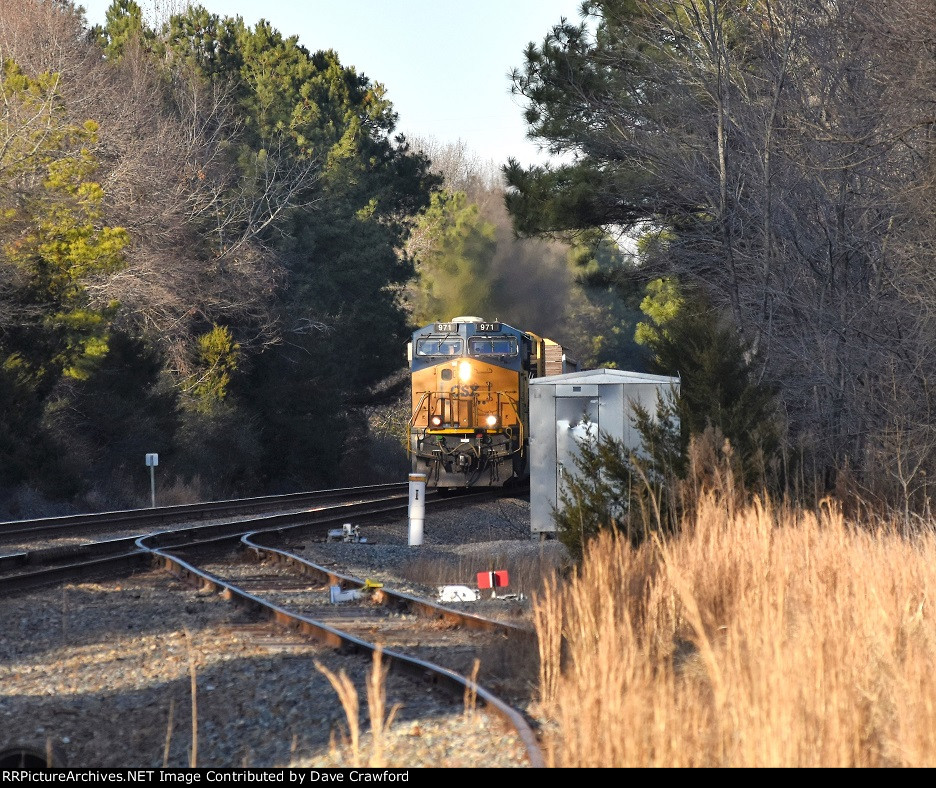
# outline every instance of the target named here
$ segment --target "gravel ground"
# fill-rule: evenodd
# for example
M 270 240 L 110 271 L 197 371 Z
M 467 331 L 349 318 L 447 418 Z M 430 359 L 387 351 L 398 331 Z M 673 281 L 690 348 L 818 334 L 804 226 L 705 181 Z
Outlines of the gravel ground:
M 415 692 L 406 677 L 387 676 L 382 719 L 392 718 L 385 734 L 375 739 L 369 732 L 367 681 L 371 662 L 338 654 L 291 633 L 272 633 L 266 621 L 212 593 L 198 592 L 162 572 L 146 572 L 116 582 L 75 584 L 0 600 L 0 751 L 12 747 L 51 748 L 57 763 L 73 766 L 188 767 L 256 766 L 527 767 L 524 749 L 496 719 L 461 703 L 456 710 L 424 685 Z M 475 567 L 502 569 L 502 562 L 561 556 L 561 545 L 530 539 L 528 503 L 520 499 L 505 499 L 456 512 L 427 512 L 421 545 L 410 545 L 408 522 L 360 527 L 361 542 L 304 543 L 304 556 L 347 574 L 375 579 L 394 589 L 406 584 L 429 595 L 439 587 L 425 572 L 434 567 L 447 582 L 473 585 Z M 514 572 L 502 598 L 469 603 L 485 614 L 526 616 L 533 579 Z M 349 715 L 327 673 L 346 673 L 357 694 L 362 734 L 356 747 L 350 737 Z
M 309 560 L 339 573 L 386 583 L 395 589 L 438 600 L 444 586 L 464 586 L 478 593 L 479 600 L 447 603 L 450 607 L 477 612 L 485 616 L 510 618 L 525 617 L 529 612 L 532 594 L 539 588 L 545 572 L 567 560 L 567 550 L 556 540 L 541 541 L 530 537 L 529 501 L 518 498 L 504 498 L 471 507 L 466 511 L 427 511 L 420 544 L 411 545 L 411 524 L 405 520 L 370 526 L 359 526 L 359 541 L 351 542 L 290 539 L 288 547 Z M 494 590 L 478 588 L 478 572 L 507 571 L 508 586 Z

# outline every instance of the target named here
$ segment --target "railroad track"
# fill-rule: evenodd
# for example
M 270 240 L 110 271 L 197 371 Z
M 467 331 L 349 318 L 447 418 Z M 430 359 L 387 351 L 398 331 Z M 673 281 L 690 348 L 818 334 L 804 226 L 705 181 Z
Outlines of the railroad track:
M 97 530 L 108 525 L 121 528 L 130 524 L 150 530 L 155 526 L 165 526 L 213 517 L 231 517 L 240 514 L 248 515 L 286 509 L 299 509 L 314 505 L 345 500 L 350 496 L 370 495 L 376 493 L 406 493 L 406 485 L 400 482 L 349 488 L 337 488 L 278 495 L 234 499 L 178 505 L 39 518 L 0 522 L 0 541 L 12 536 L 90 529 Z
M 366 500 L 373 497 L 406 495 L 406 484 L 385 484 L 349 488 L 341 488 L 281 495 L 217 501 L 171 506 L 0 522 L 0 570 L 15 563 L 23 553 L 32 552 L 31 563 L 41 563 L 44 555 L 51 555 L 57 550 L 61 552 L 90 543 L 139 536 L 157 529 L 164 530 L 211 520 L 235 520 L 284 511 L 301 512 L 351 500 Z M 42 544 L 41 553 L 36 544 Z
M 350 519 L 371 521 L 404 515 L 409 502 L 403 489 L 375 491 L 365 503 L 360 500 L 295 512 L 163 530 L 132 538 L 133 549 L 124 549 L 129 536 L 106 541 L 123 545 L 113 552 L 113 544 L 93 543 L 107 555 L 70 554 L 63 565 L 0 576 L 0 590 L 23 591 L 53 582 L 87 578 L 90 573 L 108 577 L 146 567 L 161 567 L 207 591 L 214 591 L 268 619 L 277 628 L 297 633 L 358 660 L 373 659 L 377 651 L 391 670 L 447 696 L 453 705 L 464 704 L 468 696 L 510 727 L 521 740 L 531 766 L 544 766 L 533 728 L 520 709 L 532 683 L 532 677 L 519 673 L 516 666 L 536 664 L 528 657 L 536 642 L 530 629 L 458 611 L 353 577 L 343 576 L 269 543 L 295 532 L 324 531 Z M 464 500 L 442 495 L 426 502 L 427 508 L 462 505 Z
M 178 549 L 151 548 L 163 568 L 203 590 L 212 591 L 260 613 L 279 626 L 305 634 L 344 653 L 372 658 L 378 650 L 390 669 L 404 672 L 418 681 L 447 693 L 454 704 L 462 704 L 469 695 L 511 727 L 524 744 L 531 767 L 545 766 L 533 727 L 518 706 L 528 703 L 535 678 L 536 637 L 532 628 L 457 610 L 362 579 L 340 574 L 283 549 L 262 544 L 260 539 L 271 534 L 249 533 L 240 538 L 244 549 L 235 556 L 204 557 L 205 547 L 217 548 L 217 544 Z M 151 537 L 138 540 L 144 548 Z
M 154 510 L 138 510 L 0 523 L 0 594 L 11 594 L 74 580 L 117 576 L 145 568 L 152 557 L 137 545 L 139 537 L 152 533 L 160 535 L 162 545 L 208 540 L 235 541 L 246 532 L 301 527 L 323 531 L 350 518 L 362 521 L 405 515 L 409 504 L 407 484 L 394 484 L 330 490 L 302 494 L 200 504 Z M 456 496 L 443 496 L 427 491 L 426 508 L 445 508 L 498 495 L 497 491 L 478 489 Z M 254 515 L 246 513 L 284 508 L 289 511 Z

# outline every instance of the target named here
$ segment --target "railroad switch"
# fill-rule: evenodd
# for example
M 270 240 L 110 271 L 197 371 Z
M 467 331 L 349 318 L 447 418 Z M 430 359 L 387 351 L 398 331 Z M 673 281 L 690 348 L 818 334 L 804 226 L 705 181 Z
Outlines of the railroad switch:
M 360 536 L 360 527 L 346 522 L 340 529 L 329 529 L 327 536 L 327 542 L 340 541 L 348 543 L 366 543 L 367 539 Z

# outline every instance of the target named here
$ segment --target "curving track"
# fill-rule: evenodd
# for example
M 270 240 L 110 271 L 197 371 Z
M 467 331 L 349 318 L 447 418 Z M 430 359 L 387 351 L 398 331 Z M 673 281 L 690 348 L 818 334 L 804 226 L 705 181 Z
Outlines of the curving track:
M 535 663 L 535 637 L 530 629 L 447 608 L 387 588 L 371 586 L 366 579 L 341 576 L 268 543 L 290 532 L 324 531 L 348 519 L 399 517 L 409 506 L 405 484 L 380 489 L 329 491 L 331 502 L 318 501 L 298 511 L 193 525 L 190 511 L 181 526 L 137 536 L 122 536 L 59 549 L 65 556 L 62 565 L 28 570 L 14 560 L 0 556 L 0 568 L 8 570 L 0 578 L 0 591 L 16 591 L 101 573 L 111 576 L 147 566 L 160 566 L 208 591 L 215 591 L 236 602 L 262 612 L 270 621 L 351 655 L 370 657 L 378 651 L 391 669 L 447 693 L 455 704 L 471 697 L 508 724 L 524 744 L 530 767 L 545 765 L 530 723 L 514 705 L 525 700 L 532 678 L 519 671 Z M 443 496 L 427 500 L 427 506 L 460 506 L 467 498 Z M 35 535 L 64 524 L 37 523 Z M 341 596 L 357 597 L 345 602 L 332 602 L 333 586 Z M 483 491 L 469 499 L 496 496 L 496 492 Z M 119 527 L 139 528 L 141 523 L 123 523 Z M 478 672 L 478 658 L 484 666 L 484 675 Z M 83 519 L 81 527 L 87 529 L 91 520 Z M 513 663 L 504 660 L 505 653 L 514 657 Z
M 407 484 L 395 484 L 331 490 L 302 494 L 209 503 L 156 510 L 138 510 L 0 523 L 0 594 L 10 594 L 76 579 L 112 577 L 145 568 L 150 560 L 148 553 L 136 544 L 141 535 L 157 535 L 161 545 L 211 540 L 235 542 L 245 533 L 252 531 L 271 531 L 299 526 L 324 531 L 350 518 L 371 521 L 390 516 L 405 516 L 409 505 Z M 477 501 L 497 494 L 488 490 L 477 490 L 453 497 L 427 493 L 426 508 L 456 506 L 468 500 Z M 285 509 L 289 511 L 271 514 L 244 514 L 251 512 Z M 153 532 L 153 526 L 164 526 Z
M 216 544 L 202 544 L 199 548 L 181 548 L 188 560 L 179 556 L 177 550 L 151 548 L 164 568 L 201 588 L 219 592 L 234 601 L 260 611 L 277 624 L 299 631 L 346 653 L 371 655 L 380 649 L 384 663 L 449 693 L 457 704 L 472 694 L 490 711 L 499 715 L 516 731 L 526 747 L 531 766 L 538 767 L 545 765 L 534 732 L 523 714 L 470 676 L 483 664 L 504 664 L 503 654 L 510 654 L 516 673 L 486 676 L 511 691 L 513 702 L 527 701 L 526 686 L 533 677 L 519 672 L 534 663 L 536 644 L 532 629 L 451 609 L 386 588 L 370 588 L 367 580 L 340 575 L 286 551 L 258 544 L 256 532 L 242 536 L 241 543 L 249 549 L 240 556 L 204 557 L 205 547 L 216 548 Z M 340 594 L 358 597 L 344 602 L 332 602 L 332 586 Z M 145 548 L 150 538 L 139 539 L 139 545 Z

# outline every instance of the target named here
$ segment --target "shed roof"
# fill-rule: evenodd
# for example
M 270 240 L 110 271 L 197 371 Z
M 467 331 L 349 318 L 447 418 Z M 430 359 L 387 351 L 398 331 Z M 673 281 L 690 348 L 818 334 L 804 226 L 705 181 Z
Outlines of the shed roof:
M 662 385 L 679 385 L 681 378 L 607 368 L 600 368 L 535 378 L 530 381 L 530 385 L 580 384 L 627 384 L 642 383 Z

